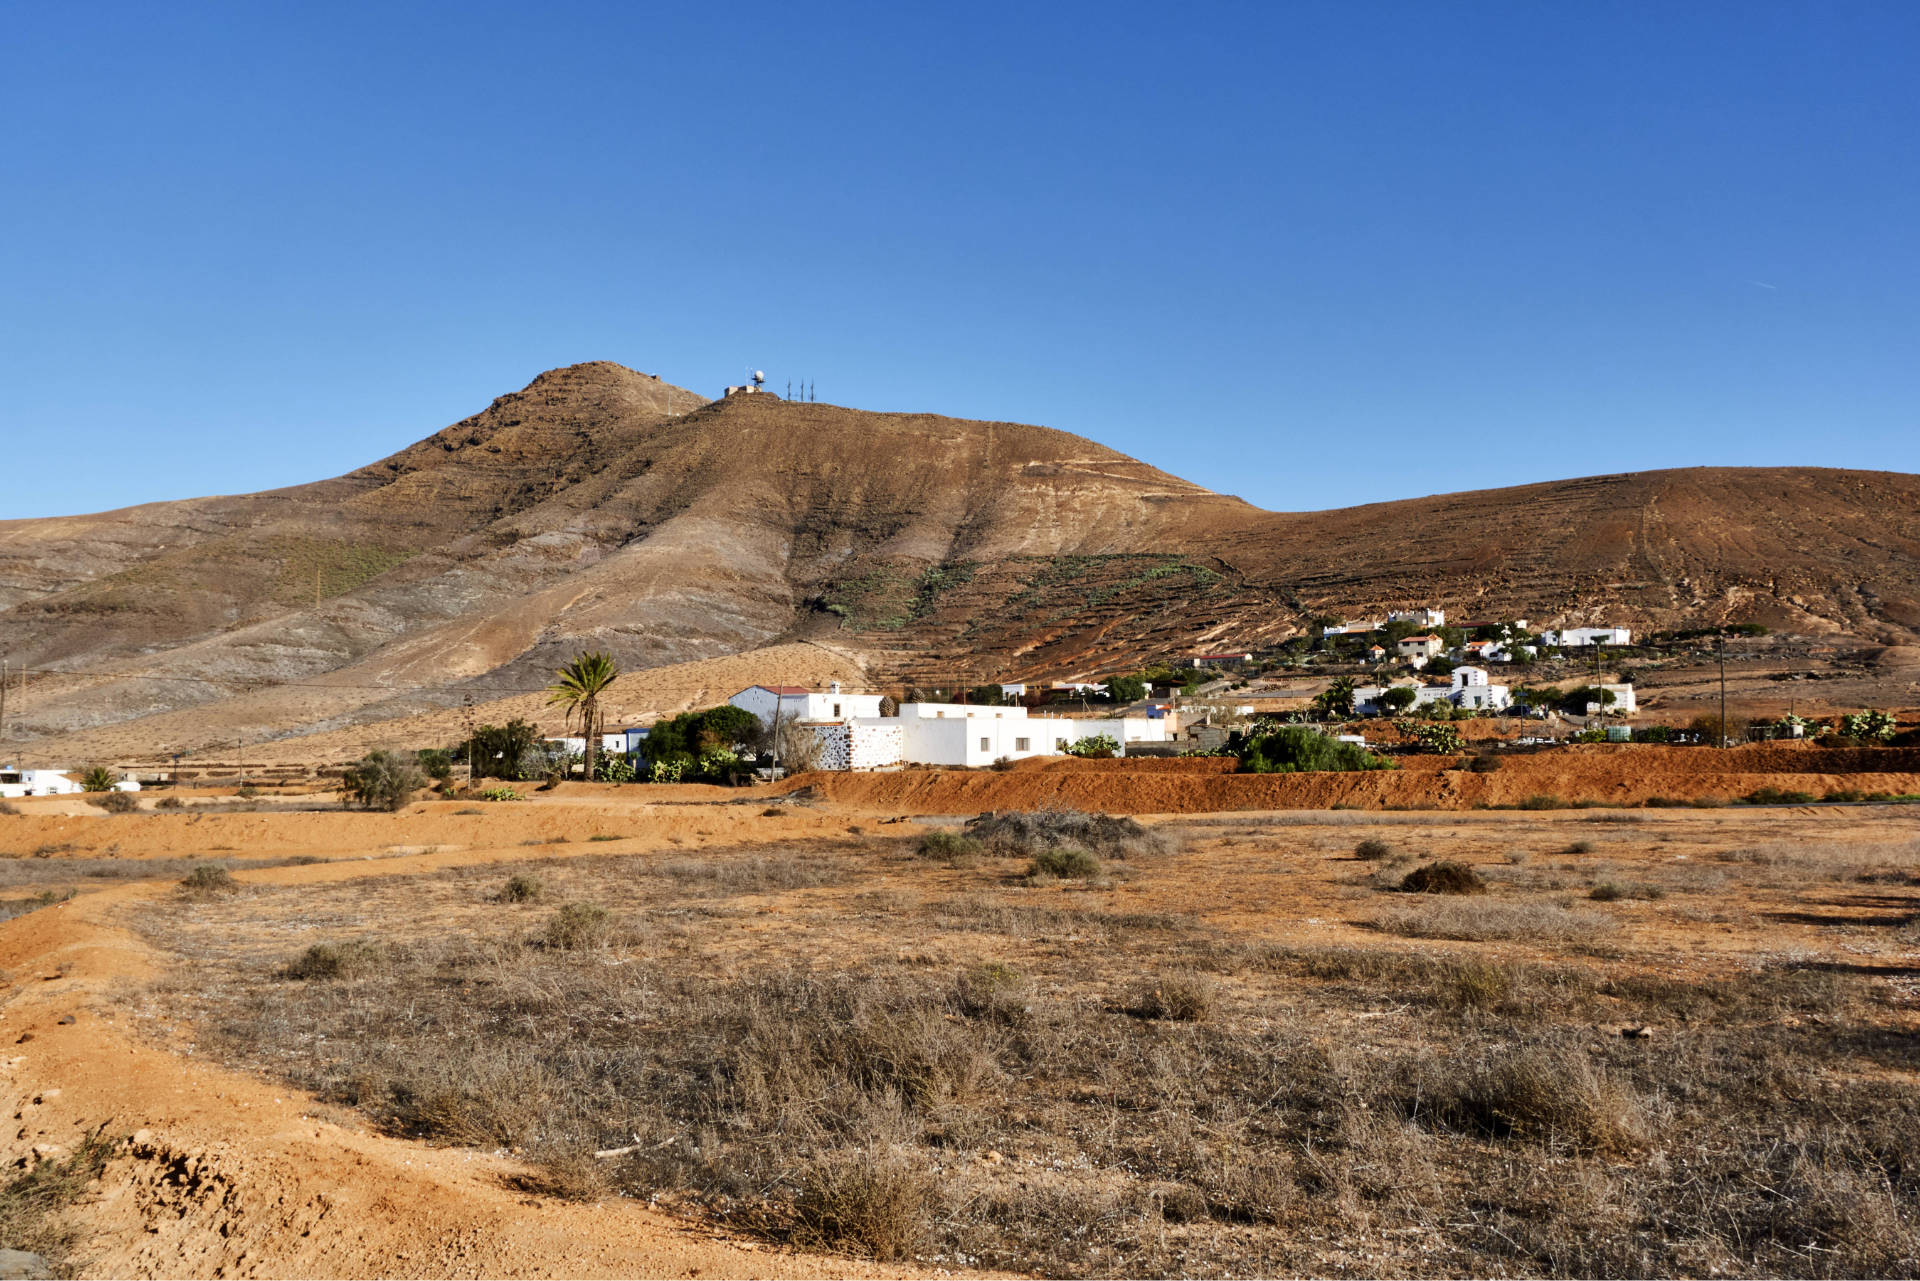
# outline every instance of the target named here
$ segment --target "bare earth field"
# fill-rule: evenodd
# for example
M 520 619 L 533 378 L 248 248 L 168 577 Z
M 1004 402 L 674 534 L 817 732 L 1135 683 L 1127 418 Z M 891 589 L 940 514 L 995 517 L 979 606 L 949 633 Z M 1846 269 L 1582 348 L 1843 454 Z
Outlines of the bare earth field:
M 1173 795 L 1153 788 L 1323 783 L 1336 776 L 1235 779 L 1208 762 L 803 777 L 775 789 L 571 785 L 515 803 L 424 802 L 395 815 L 338 812 L 329 797 L 187 797 L 187 808 L 108 816 L 63 797 L 0 813 L 0 1034 L 15 1125 L 0 1227 L 84 1275 L 848 1275 L 982 1271 L 1062 1275 L 1911 1275 L 1920 1269 L 1920 808 L 1898 805 L 1556 810 L 1311 810 L 1269 793 Z M 1617 758 L 1598 748 L 1555 754 L 1568 798 L 1632 763 L 1672 791 L 1693 771 L 1727 796 L 1773 776 L 1916 791 L 1914 771 L 1804 747 Z M 1066 802 L 1111 811 L 1177 810 L 1079 833 L 963 831 L 956 815 Z M 1402 892 L 1406 874 L 1439 860 L 1472 868 L 1483 893 Z M 1548 757 L 1465 779 L 1544 791 Z M 1446 771 L 1402 771 L 1424 788 Z

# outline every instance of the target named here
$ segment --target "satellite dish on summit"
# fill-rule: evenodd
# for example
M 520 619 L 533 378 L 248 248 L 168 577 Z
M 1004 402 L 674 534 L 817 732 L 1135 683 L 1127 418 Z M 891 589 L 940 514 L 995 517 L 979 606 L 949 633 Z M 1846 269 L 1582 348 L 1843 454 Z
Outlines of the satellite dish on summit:
M 756 370 L 752 374 L 752 381 L 756 387 L 765 383 L 765 376 L 764 371 Z

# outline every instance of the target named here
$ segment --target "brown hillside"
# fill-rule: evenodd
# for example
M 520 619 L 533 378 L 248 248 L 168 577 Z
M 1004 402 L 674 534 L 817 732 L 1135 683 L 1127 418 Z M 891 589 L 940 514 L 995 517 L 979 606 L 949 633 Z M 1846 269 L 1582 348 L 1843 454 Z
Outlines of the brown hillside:
M 330 481 L 257 495 L 157 504 L 91 516 L 0 523 L 0 649 L 33 668 L 22 724 L 30 736 L 56 736 L 199 707 L 210 714 L 185 727 L 171 717 L 165 738 L 182 749 L 346 727 L 539 687 L 555 661 L 588 644 L 611 649 L 628 667 L 683 663 L 803 638 L 861 657 L 871 678 L 885 682 L 1063 676 L 1145 659 L 1279 639 L 1311 616 L 1431 601 L 1462 615 L 1524 615 L 1537 624 L 1604 617 L 1641 627 L 1728 618 L 1904 643 L 1920 624 L 1920 477 L 1810 469 L 1716 469 L 1602 477 L 1316 513 L 1274 514 L 1200 488 L 1084 439 L 1041 427 L 869 412 L 756 396 L 715 402 L 610 362 L 562 368 L 387 459 Z M 241 722 L 211 711 L 214 703 L 257 709 Z

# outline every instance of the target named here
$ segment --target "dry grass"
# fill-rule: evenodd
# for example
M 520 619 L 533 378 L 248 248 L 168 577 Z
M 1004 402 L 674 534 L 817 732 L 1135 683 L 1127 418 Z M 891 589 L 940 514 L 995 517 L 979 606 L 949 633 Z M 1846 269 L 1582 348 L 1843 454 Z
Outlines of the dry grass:
M 1410 905 L 1394 905 L 1378 913 L 1369 923 L 1376 929 L 1407 937 L 1470 941 L 1525 940 L 1538 943 L 1581 944 L 1616 927 L 1612 919 L 1600 913 L 1571 909 L 1548 903 L 1479 899 L 1472 901 L 1436 900 Z
M 560 909 L 504 912 L 491 898 L 502 877 L 537 869 L 490 866 L 375 882 L 255 889 L 148 917 L 148 929 L 186 960 L 165 1003 L 193 1019 L 213 1052 L 359 1109 L 389 1130 L 435 1142 L 520 1148 L 546 1171 L 528 1187 L 552 1195 L 628 1194 L 782 1240 L 894 1260 L 1064 1275 L 1847 1275 L 1912 1273 L 1920 1247 L 1920 1098 L 1898 1077 L 1910 1047 L 1869 979 L 1836 967 L 1776 965 L 1714 979 L 1592 954 L 1613 917 L 1524 896 L 1513 883 L 1476 898 L 1392 898 L 1374 942 L 1291 946 L 1179 913 L 1124 910 L 1133 890 L 1028 886 L 1001 865 L 929 867 L 906 838 L 670 859 L 596 854 L 536 865 Z M 277 925 L 293 914 L 347 938 L 380 931 L 368 963 L 327 977 L 275 978 L 301 957 Z M 1512 948 L 1407 943 L 1393 936 L 1513 942 Z M 1344 877 L 1350 838 L 1287 866 L 1334 858 Z M 1625 1024 L 1659 1028 L 1651 1041 L 1613 1034 Z M 1566 841 L 1542 831 L 1535 849 L 1547 858 Z M 580 908 L 584 935 L 555 923 Z M 636 1149 L 596 1165 L 591 1151 Z
M 85 1197 L 113 1154 L 115 1143 L 106 1137 L 104 1127 L 88 1134 L 71 1154 L 55 1160 L 43 1161 L 11 1174 L 0 1185 L 0 1241 L 5 1247 L 39 1254 L 51 1264 L 55 1275 L 73 1275 L 72 1253 L 81 1236 L 68 1219 L 71 1210 Z

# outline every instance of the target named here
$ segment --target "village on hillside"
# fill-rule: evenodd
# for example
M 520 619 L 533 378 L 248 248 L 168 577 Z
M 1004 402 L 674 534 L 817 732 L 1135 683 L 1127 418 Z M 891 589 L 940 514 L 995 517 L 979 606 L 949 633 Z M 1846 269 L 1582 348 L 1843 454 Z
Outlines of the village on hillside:
M 879 692 L 828 682 L 823 689 L 772 679 L 737 690 L 725 703 L 626 727 L 607 727 L 597 698 L 593 726 L 540 727 L 525 720 L 476 727 L 459 743 L 394 745 L 393 751 L 416 753 L 433 777 L 525 781 L 580 778 L 606 782 L 749 782 L 811 770 L 865 772 L 912 768 L 993 769 L 1041 757 L 1113 758 L 1236 755 L 1281 727 L 1297 727 L 1377 761 L 1398 753 L 1536 751 L 1572 741 L 1716 746 L 1817 735 L 1884 743 L 1898 728 L 1890 715 L 1869 710 L 1823 722 L 1799 715 L 1728 719 L 1722 709 L 1676 718 L 1677 708 L 1644 708 L 1634 677 L 1682 648 L 1724 643 L 1726 632 L 1751 638 L 1764 630 L 1748 626 L 1664 634 L 1636 642 L 1631 628 L 1608 625 L 1561 626 L 1532 632 L 1526 619 L 1451 622 L 1442 608 L 1416 607 L 1364 619 L 1318 618 L 1309 631 L 1270 647 L 1175 655 L 1140 670 L 1077 680 L 1011 681 Z M 0 767 L 0 798 L 137 790 L 181 781 L 179 759 L 170 770 L 94 764 L 63 768 Z M 211 777 L 196 763 L 186 777 Z

